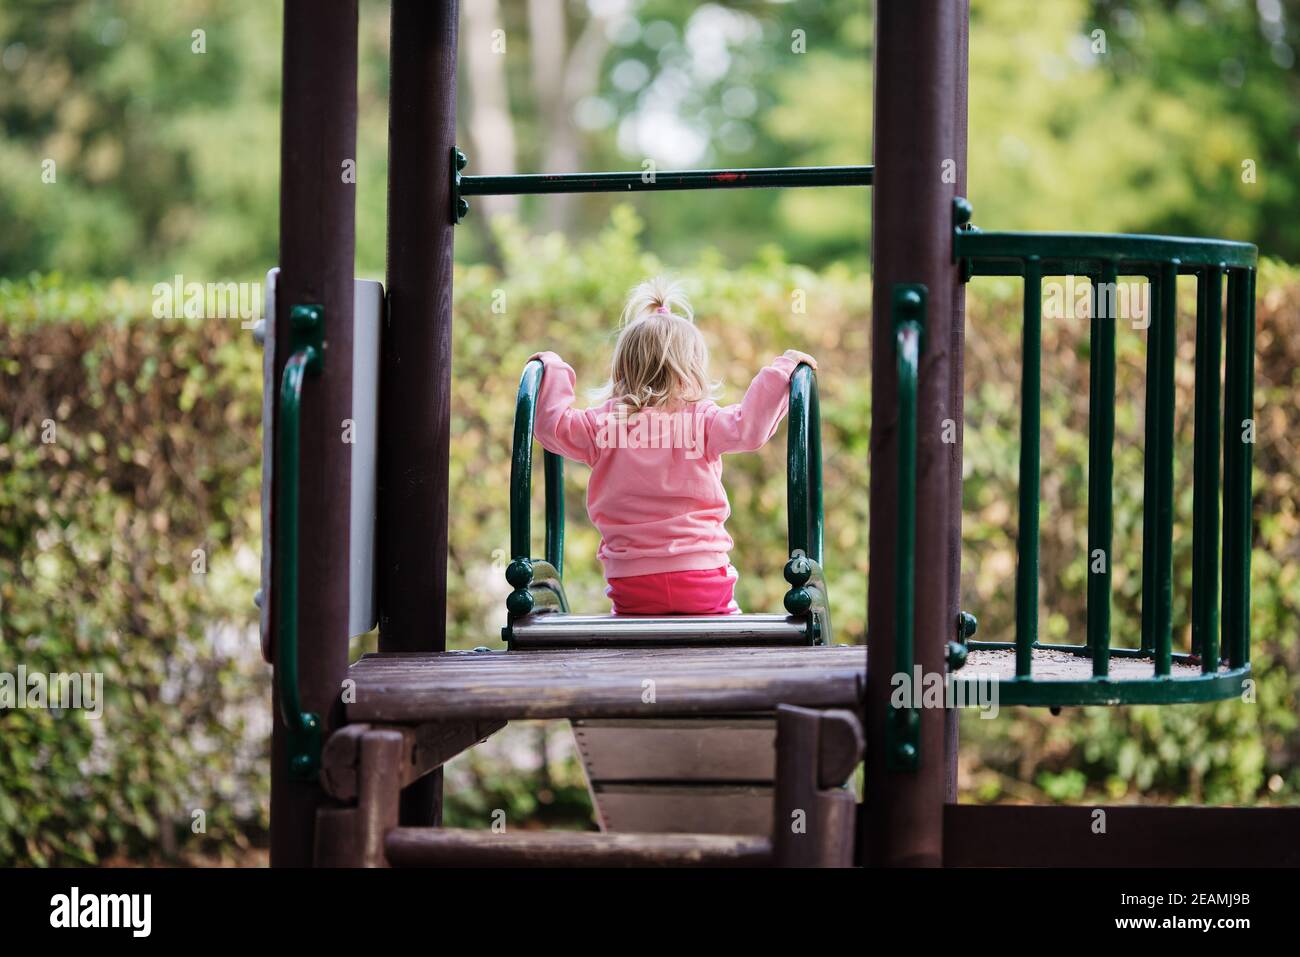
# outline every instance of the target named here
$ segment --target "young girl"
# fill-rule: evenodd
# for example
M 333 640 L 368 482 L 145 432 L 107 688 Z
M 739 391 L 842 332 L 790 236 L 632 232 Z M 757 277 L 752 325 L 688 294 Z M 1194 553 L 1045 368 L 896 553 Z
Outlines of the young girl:
M 723 453 L 757 450 L 773 436 L 788 407 L 789 380 L 801 361 L 817 368 L 811 356 L 791 350 L 755 375 L 741 403 L 721 408 L 712 399 L 716 387 L 708 379 L 708 351 L 681 286 L 657 277 L 634 287 L 625 308 L 602 404 L 582 411 L 573 408 L 576 378 L 573 369 L 552 351 L 533 355 L 545 365 L 535 416 L 535 435 L 545 449 L 592 466 L 587 498 L 589 516 L 602 537 L 597 555 L 603 564 L 615 615 L 699 615 L 740 613 L 733 596 L 738 573 L 728 560 L 733 541 L 723 526 L 731 511 L 721 479 Z

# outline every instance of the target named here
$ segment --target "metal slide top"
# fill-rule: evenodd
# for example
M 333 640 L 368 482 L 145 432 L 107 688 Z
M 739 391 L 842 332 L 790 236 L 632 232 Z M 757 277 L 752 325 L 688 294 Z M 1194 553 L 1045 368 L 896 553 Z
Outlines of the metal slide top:
M 1198 702 L 1236 696 L 1250 675 L 1250 574 L 1253 522 L 1251 493 L 1256 246 L 1244 243 L 1177 237 L 1055 233 L 985 233 L 968 226 L 970 205 L 960 199 L 955 202 L 954 252 L 966 275 L 1022 275 L 1024 282 L 1015 641 L 970 642 L 971 664 L 981 661 L 999 684 L 1002 704 L 1064 705 Z M 1090 362 L 1086 637 L 1082 644 L 1048 644 L 1039 642 L 1039 538 L 1041 441 L 1043 280 L 1051 275 L 1079 275 L 1092 281 L 1087 354 Z M 1146 355 L 1140 648 L 1112 647 L 1111 617 L 1113 560 L 1135 564 L 1130 556 L 1112 556 L 1117 331 L 1125 298 L 1119 279 L 1124 276 L 1146 276 L 1151 300 L 1141 334 Z M 1174 481 L 1178 277 L 1195 278 L 1194 436 L 1191 515 L 1178 515 Z M 1173 606 L 1175 523 L 1180 519 L 1192 546 L 1189 620 L 1176 620 Z M 1190 647 L 1175 652 L 1173 640 L 1190 626 Z M 972 681 L 969 667 L 956 679 Z
M 508 621 L 501 635 L 514 648 L 569 647 L 601 645 L 661 646 L 675 644 L 831 645 L 833 638 L 823 566 L 823 523 L 820 417 L 815 371 L 802 362 L 791 375 L 787 453 L 788 560 L 782 573 L 790 587 L 782 601 L 789 617 L 778 615 L 635 617 L 571 616 L 562 581 L 564 531 L 563 458 L 545 451 L 545 558 L 533 558 L 531 515 L 534 425 L 538 396 L 546 369 L 536 358 L 525 365 L 516 398 L 510 494 L 511 557 L 504 575 L 513 589 L 507 598 Z
M 807 618 L 759 614 L 719 616 L 695 616 L 637 617 L 606 615 L 577 615 L 535 614 L 514 623 L 511 646 L 522 649 L 532 646 L 559 647 L 587 647 L 613 644 L 653 646 L 688 639 L 696 639 L 711 645 L 743 644 L 748 645 L 809 645 L 809 622 Z

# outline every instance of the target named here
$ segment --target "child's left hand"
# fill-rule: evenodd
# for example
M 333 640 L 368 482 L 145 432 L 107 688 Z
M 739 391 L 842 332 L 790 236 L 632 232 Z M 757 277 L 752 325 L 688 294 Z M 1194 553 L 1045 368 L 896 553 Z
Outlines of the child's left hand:
M 817 362 L 813 357 L 805 353 L 794 350 L 788 350 L 784 353 L 784 357 L 793 361 L 797 365 L 801 363 L 807 363 L 813 370 L 817 370 Z

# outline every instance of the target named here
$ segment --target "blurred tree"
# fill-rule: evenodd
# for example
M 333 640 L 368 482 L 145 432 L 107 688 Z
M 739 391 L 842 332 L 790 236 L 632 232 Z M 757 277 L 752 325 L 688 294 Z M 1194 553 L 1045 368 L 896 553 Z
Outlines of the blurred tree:
M 1300 260 L 1300 226 L 1290 214 L 1300 189 L 1300 83 L 1295 64 L 1300 0 L 972 0 L 970 190 L 980 224 L 1002 227 L 1186 232 L 1255 240 L 1268 254 Z M 55 269 L 86 278 L 126 275 L 154 281 L 177 271 L 255 278 L 277 258 L 280 13 L 277 6 L 246 0 L 179 0 L 117 5 L 86 0 L 34 1 L 0 7 L 0 219 L 0 276 Z M 638 169 L 648 159 L 660 167 L 860 163 L 870 161 L 873 7 L 864 0 L 688 2 L 684 0 L 492 0 L 465 5 L 461 31 L 462 133 L 473 171 Z M 729 263 L 745 261 L 767 244 L 780 244 L 787 259 L 817 265 L 840 259 L 864 266 L 871 197 L 866 189 L 649 193 L 633 197 L 649 242 L 675 263 L 690 262 L 715 247 Z M 385 251 L 388 4 L 361 0 L 358 142 L 358 272 L 382 276 Z M 479 203 L 458 238 L 458 259 L 479 261 L 491 250 L 490 214 L 513 208 L 534 229 L 594 235 L 621 197 L 587 195 Z M 51 159 L 55 182 L 42 182 Z

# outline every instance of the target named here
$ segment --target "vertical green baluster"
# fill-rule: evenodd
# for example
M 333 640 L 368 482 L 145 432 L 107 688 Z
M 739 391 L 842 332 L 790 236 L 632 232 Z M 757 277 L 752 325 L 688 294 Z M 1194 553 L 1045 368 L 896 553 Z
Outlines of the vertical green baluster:
M 1237 388 L 1240 341 L 1237 329 L 1242 322 L 1239 308 L 1242 271 L 1234 269 L 1227 272 L 1226 353 L 1224 382 L 1223 435 L 1223 517 L 1221 617 L 1220 621 L 1222 654 L 1226 655 L 1232 668 L 1239 667 L 1235 635 L 1237 583 L 1234 573 L 1238 536 L 1236 532 L 1237 510 L 1234 503 L 1239 493 L 1239 461 L 1236 444 L 1240 437 Z
M 1241 602 L 1239 608 L 1240 625 L 1238 654 L 1243 666 L 1250 662 L 1251 607 L 1251 571 L 1253 554 L 1253 442 L 1241 442 L 1242 459 L 1241 532 L 1242 538 L 1239 568 L 1241 579 Z M 1254 393 L 1254 364 L 1256 345 L 1256 325 L 1255 304 L 1257 269 L 1250 269 L 1242 305 L 1246 323 L 1243 363 L 1245 379 L 1241 406 L 1243 417 L 1251 419 L 1251 439 L 1255 437 L 1253 405 Z
M 1228 653 L 1230 668 L 1244 667 L 1248 660 L 1249 602 L 1249 577 L 1251 542 L 1251 474 L 1252 445 L 1244 440 L 1244 421 L 1252 417 L 1254 340 L 1253 271 L 1235 270 L 1229 273 L 1224 440 L 1224 530 L 1222 624 L 1224 645 Z
M 1113 262 L 1104 263 L 1098 281 L 1094 284 L 1090 340 L 1089 444 L 1087 641 L 1092 653 L 1094 677 L 1106 677 L 1109 665 L 1112 564 L 1111 550 L 1113 515 L 1112 490 L 1115 405 L 1115 364 L 1117 269 Z M 1099 556 L 1103 564 L 1100 572 L 1094 568 Z
M 563 575 L 563 560 L 565 527 L 564 478 L 564 460 L 562 456 L 546 451 L 544 455 L 545 501 L 545 554 L 547 560 L 559 574 Z
M 1160 342 L 1162 325 L 1159 321 L 1160 294 L 1155 275 L 1148 274 L 1149 301 L 1147 305 L 1146 381 L 1145 386 L 1144 433 L 1144 482 L 1142 522 L 1143 535 L 1142 554 L 1141 638 L 1140 647 L 1143 652 L 1149 653 L 1153 650 L 1154 622 L 1156 602 L 1154 598 L 1156 579 L 1155 531 L 1156 527 L 1158 442 L 1159 422 L 1159 366 Z
M 1155 594 L 1156 604 L 1154 627 L 1155 675 L 1169 676 L 1172 662 L 1172 542 L 1173 517 L 1174 375 L 1176 348 L 1176 287 L 1179 264 L 1177 260 L 1161 265 L 1158 323 L 1163 327 L 1159 339 L 1159 373 L 1158 412 L 1159 416 L 1157 501 L 1155 539 L 1157 557 Z
M 1192 632 L 1193 651 L 1201 655 L 1203 674 L 1217 671 L 1219 653 L 1218 630 L 1219 423 L 1222 296 L 1222 272 L 1220 268 L 1208 268 L 1198 279 L 1194 442 Z
M 1041 261 L 1036 257 L 1030 257 L 1025 261 L 1024 280 L 1022 362 L 1022 407 L 1020 443 L 1016 602 L 1016 677 L 1030 677 L 1032 670 L 1032 649 L 1037 640 L 1038 619 L 1040 421 L 1041 389 Z

